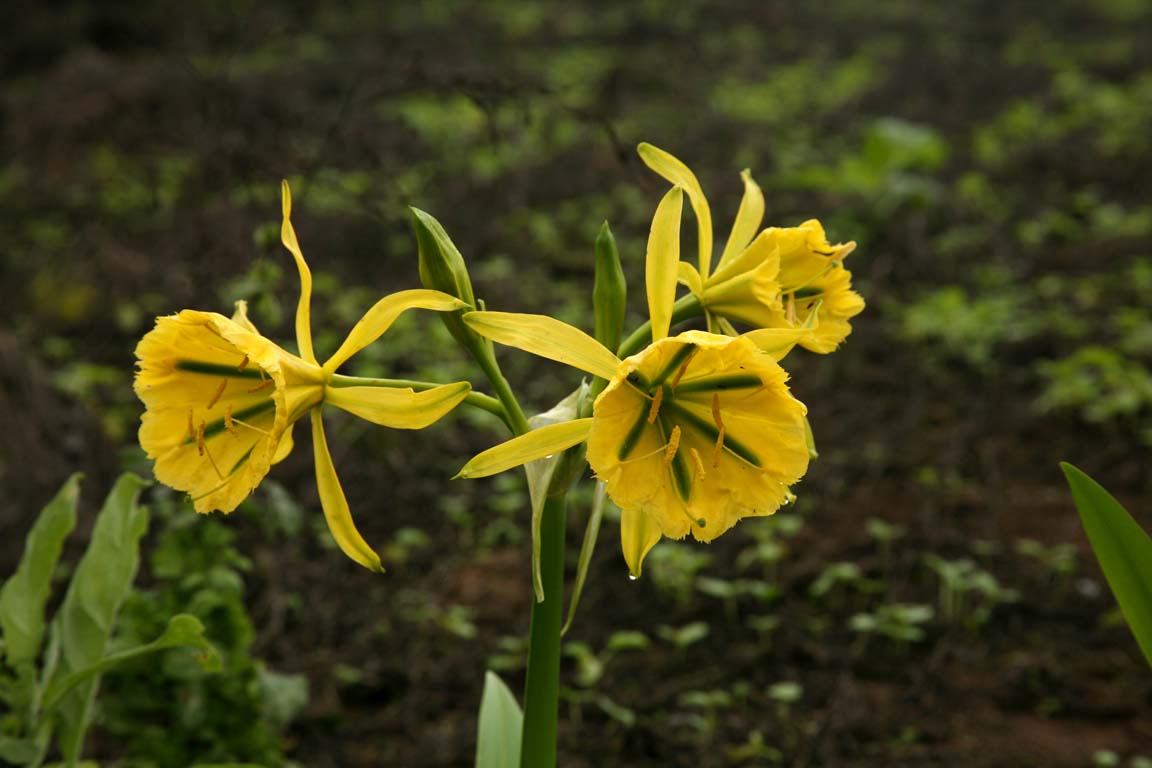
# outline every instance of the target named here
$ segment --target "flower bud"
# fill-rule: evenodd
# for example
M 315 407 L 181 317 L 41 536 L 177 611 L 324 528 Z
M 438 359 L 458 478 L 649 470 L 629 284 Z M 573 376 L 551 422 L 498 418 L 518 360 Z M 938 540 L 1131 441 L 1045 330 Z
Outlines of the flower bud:
M 442 291 L 475 307 L 475 300 L 470 279 L 464 259 L 441 225 L 433 216 L 412 206 L 411 210 L 413 227 L 418 241 L 419 275 L 424 288 Z M 475 334 L 463 324 L 460 312 L 446 313 L 440 315 L 448 329 L 457 340 L 466 345 L 476 341 Z
M 613 352 L 620 344 L 625 316 L 627 288 L 615 240 L 606 221 L 602 227 L 595 241 L 595 278 L 593 294 L 595 325 L 594 337 Z

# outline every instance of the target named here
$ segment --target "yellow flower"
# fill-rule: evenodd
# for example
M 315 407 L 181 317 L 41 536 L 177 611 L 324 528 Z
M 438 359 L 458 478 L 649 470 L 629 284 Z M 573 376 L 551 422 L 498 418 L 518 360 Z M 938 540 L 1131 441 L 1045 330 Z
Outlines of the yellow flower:
M 782 300 L 763 327 L 794 327 L 810 323 L 814 313 L 819 316 L 811 334 L 800 340 L 800 345 L 816 353 L 831 353 L 851 334 L 850 319 L 864 310 L 864 299 L 851 288 L 851 274 L 843 265 L 843 260 L 857 247 L 854 242 L 833 245 L 829 243 L 819 220 L 808 220 L 796 228 L 767 228 L 762 235 L 779 253 L 780 272 L 779 277 Z
M 851 289 L 851 276 L 841 262 L 855 247 L 855 243 L 829 245 L 819 222 L 812 220 L 794 228 L 768 228 L 760 231 L 764 210 L 764 196 L 746 169 L 742 174 L 744 194 L 730 234 L 715 271 L 711 271 L 712 249 L 711 210 L 694 173 L 678 158 L 649 144 L 640 144 L 638 153 L 649 167 L 686 192 L 697 218 L 699 251 L 698 268 L 686 262 L 678 265 L 678 277 L 704 306 L 710 329 L 735 335 L 730 320 L 756 328 L 790 328 L 807 327 L 811 330 L 798 343 L 813 352 L 831 353 L 851 332 L 848 320 L 863 310 L 863 299 Z
M 376 423 L 396 428 L 417 429 L 433 423 L 461 402 L 471 390 L 467 381 L 421 390 L 358 385 L 356 380 L 335 375 L 339 366 L 381 336 L 400 314 L 415 307 L 449 312 L 467 305 L 436 290 L 405 290 L 382 299 L 363 316 L 333 356 L 321 366 L 313 351 L 310 317 L 312 279 L 290 220 L 291 196 L 284 182 L 282 240 L 295 259 L 300 274 L 301 294 L 296 313 L 296 332 L 300 355 L 293 355 L 261 335 L 247 317 L 245 302 L 239 302 L 233 319 L 214 313 L 185 310 L 172 317 L 161 317 L 136 348 L 139 369 L 133 386 L 146 408 L 139 433 L 140 444 L 154 463 L 158 481 L 190 494 L 197 512 L 232 511 L 253 491 L 274 464 L 288 455 L 293 447 L 292 426 L 306 414 L 310 416 L 318 490 L 328 525 L 339 546 L 350 558 L 372 570 L 382 570 L 380 559 L 355 528 L 327 446 L 319 405 L 328 403 Z
M 787 499 L 789 487 L 805 473 L 809 459 L 803 405 L 789 394 L 784 370 L 777 363 L 807 331 L 803 329 L 766 329 L 734 337 L 693 330 L 668 338 L 678 252 L 681 190 L 674 186 L 658 207 L 648 245 L 647 282 L 654 343 L 623 361 L 586 333 L 547 316 L 472 311 L 463 320 L 480 335 L 579 368 L 609 382 L 593 404 L 591 417 L 542 427 L 477 455 L 459 473 L 464 477 L 483 477 L 561 451 L 587 440 L 587 460 L 621 511 L 621 539 L 625 558 L 633 575 L 639 575 L 644 556 L 662 535 L 680 539 L 689 533 L 701 541 L 711 541 L 744 516 L 771 514 Z

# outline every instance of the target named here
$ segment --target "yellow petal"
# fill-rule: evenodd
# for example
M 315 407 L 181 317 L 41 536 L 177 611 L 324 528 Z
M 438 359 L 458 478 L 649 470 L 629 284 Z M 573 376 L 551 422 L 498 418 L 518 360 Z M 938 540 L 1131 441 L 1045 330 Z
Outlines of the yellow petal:
M 399 429 L 422 429 L 437 421 L 459 404 L 470 393 L 471 385 L 467 382 L 457 382 L 418 392 L 408 388 L 390 388 L 366 386 L 338 387 L 330 386 L 326 391 L 325 402 L 379 425 Z
M 324 365 L 324 370 L 329 373 L 336 371 L 347 360 L 383 335 L 401 314 L 410 309 L 419 308 L 440 311 L 450 311 L 467 307 L 465 303 L 442 292 L 425 289 L 414 289 L 399 292 L 386 296 L 369 309 L 353 328 L 339 349 Z
M 703 282 L 697 270 L 690 263 L 681 261 L 678 266 L 678 282 L 688 287 L 691 293 L 701 299 L 704 295 Z
M 553 318 L 541 315 L 483 311 L 466 313 L 463 318 L 466 324 L 480 335 L 506 345 L 512 346 L 549 359 L 569 365 L 608 380 L 614 375 L 620 360 L 603 345 L 581 330 Z
M 762 223 L 765 206 L 764 197 L 760 188 L 753 180 L 749 170 L 744 170 L 741 175 L 744 183 L 744 194 L 732 229 L 718 264 L 718 270 L 730 259 L 739 255 L 752 240 Z
M 799 327 L 795 328 L 768 328 L 755 330 L 742 335 L 751 341 L 765 353 L 777 362 L 782 359 L 799 343 L 803 340 L 811 337 L 812 329 Z
M 476 478 L 489 476 L 565 450 L 585 440 L 591 427 L 593 419 L 585 418 L 545 426 L 531 431 L 485 451 L 472 458 L 460 471 L 457 476 L 463 478 Z
M 260 333 L 250 320 L 247 313 L 248 307 L 248 302 L 244 300 L 239 300 L 235 302 L 235 310 L 231 320 L 255 335 Z
M 657 341 L 668 336 L 673 308 L 680 256 L 680 228 L 682 213 L 682 192 L 680 186 L 671 189 L 660 202 L 653 219 L 647 247 L 646 264 L 646 286 L 653 341 Z
M 298 243 L 295 231 L 290 219 L 291 211 L 291 193 L 286 179 L 282 184 L 282 222 L 281 237 L 283 245 L 292 253 L 299 273 L 301 289 L 295 321 L 296 336 L 301 357 L 309 362 L 317 363 L 313 348 L 310 321 L 310 302 L 312 290 L 312 276 Z
M 291 452 L 294 447 L 293 430 L 294 425 L 288 428 L 283 434 L 272 458 L 271 463 L 276 464 L 284 460 Z
M 702 278 L 706 280 L 710 272 L 712 249 L 712 225 L 709 207 L 697 178 L 684 163 L 669 153 L 650 144 L 643 143 L 638 146 L 638 152 L 647 166 L 670 182 L 683 188 L 687 193 L 697 219 L 699 254 L 699 270 Z
M 638 579 L 642 571 L 642 562 L 646 555 L 661 538 L 661 529 L 645 512 L 633 509 L 622 509 L 620 522 L 622 550 L 631 576 Z
M 320 409 L 316 408 L 311 411 L 316 476 L 320 499 L 329 528 L 337 544 L 348 557 L 372 571 L 383 572 L 383 568 L 379 557 L 366 542 L 355 527 L 348 504 L 335 471 L 325 437 Z

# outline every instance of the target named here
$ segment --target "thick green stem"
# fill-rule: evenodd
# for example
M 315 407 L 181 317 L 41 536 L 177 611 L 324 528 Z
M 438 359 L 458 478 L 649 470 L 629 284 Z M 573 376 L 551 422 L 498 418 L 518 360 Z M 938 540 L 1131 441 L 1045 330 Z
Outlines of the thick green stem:
M 442 385 L 437 383 L 400 379 L 357 377 L 337 374 L 333 374 L 329 382 L 329 386 L 338 387 L 369 386 L 388 388 L 410 388 L 416 391 L 426 391 Z M 488 395 L 473 391 L 466 396 L 463 402 L 468 405 L 483 410 L 506 420 L 505 408 L 500 401 Z
M 651 324 L 650 320 L 640 325 L 630 336 L 621 343 L 617 353 L 617 357 L 624 358 L 637 352 L 651 342 Z M 697 297 L 691 293 L 682 297 L 675 302 L 671 319 L 672 325 L 703 314 L 703 309 Z
M 546 498 L 541 521 L 541 568 L 545 599 L 532 605 L 521 749 L 521 768 L 553 768 L 556 764 L 556 749 L 559 700 L 559 679 L 561 636 L 564 602 L 563 580 L 566 501 L 565 493 Z

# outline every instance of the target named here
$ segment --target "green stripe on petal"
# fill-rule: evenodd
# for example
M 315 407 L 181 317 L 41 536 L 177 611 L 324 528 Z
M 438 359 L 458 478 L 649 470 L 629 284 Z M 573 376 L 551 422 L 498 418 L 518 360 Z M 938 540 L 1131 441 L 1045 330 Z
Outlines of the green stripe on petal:
M 340 387 L 329 387 L 326 392 L 325 402 L 379 425 L 399 429 L 422 429 L 436 422 L 463 401 L 471 390 L 469 382 L 457 382 L 418 392 L 410 388 L 389 388 L 366 386 Z
M 699 271 L 702 279 L 707 280 L 710 270 L 712 251 L 712 224 L 710 210 L 698 180 L 692 171 L 681 161 L 669 153 L 650 144 L 643 143 L 638 146 L 638 151 L 645 164 L 654 171 L 673 184 L 682 187 L 687 194 L 697 219 L 699 254 Z
M 681 424 L 685 427 L 691 427 L 702 433 L 710 443 L 715 443 L 719 437 L 719 429 L 715 424 L 674 402 L 665 401 L 662 405 L 662 418 L 667 418 L 669 423 L 676 422 Z M 759 469 L 764 469 L 763 463 L 759 456 L 749 448 L 726 433 L 723 442 L 723 448 Z
M 202 362 L 191 360 L 177 360 L 172 367 L 178 370 L 193 373 L 230 378 L 257 379 L 263 378 L 264 374 L 256 367 L 246 368 L 242 370 L 236 366 Z
M 456 477 L 472 479 L 489 476 L 565 450 L 584 441 L 592 426 L 593 418 L 584 418 L 545 426 L 531 431 L 485 451 L 472 458 L 460 471 Z
M 744 192 L 734 224 L 717 267 L 718 270 L 730 259 L 739 255 L 754 238 L 762 223 L 765 207 L 764 197 L 762 191 L 752 178 L 749 170 L 744 170 L 741 175 L 744 185 Z
M 708 393 L 760 387 L 763 385 L 761 378 L 755 374 L 718 374 L 710 376 L 705 376 L 690 380 L 682 380 L 675 389 L 675 394 L 680 395 L 694 393 Z
M 672 188 L 662 199 L 653 218 L 647 248 L 645 269 L 648 306 L 654 343 L 668 336 L 671 323 L 680 259 L 680 229 L 682 214 L 682 190 L 678 186 Z
M 363 538 L 354 524 L 347 501 L 336 473 L 326 441 L 320 409 L 315 407 L 311 412 L 311 419 L 317 484 L 322 507 L 329 529 L 338 545 L 348 557 L 372 571 L 379 572 L 384 571 L 379 557 Z
M 282 224 L 281 235 L 282 243 L 293 255 L 299 274 L 301 289 L 295 321 L 295 327 L 300 356 L 308 362 L 317 363 L 313 348 L 310 321 L 310 304 L 312 289 L 312 276 L 298 243 L 295 231 L 290 219 L 292 204 L 290 188 L 286 179 L 282 184 Z
M 466 313 L 463 318 L 466 324 L 479 334 L 491 340 L 569 365 L 607 380 L 613 379 L 620 362 L 614 354 L 588 334 L 559 320 L 543 315 L 484 311 Z
M 400 315 L 409 310 L 417 308 L 438 311 L 451 311 L 465 308 L 467 304 L 442 292 L 428 289 L 413 289 L 398 292 L 385 297 L 368 310 L 353 328 L 339 349 L 324 365 L 324 370 L 329 373 L 336 371 L 344 362 L 379 338 L 385 333 Z

